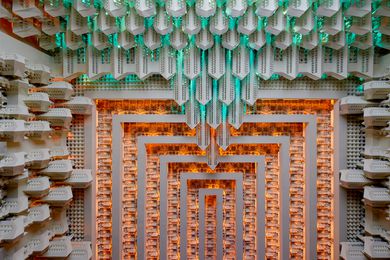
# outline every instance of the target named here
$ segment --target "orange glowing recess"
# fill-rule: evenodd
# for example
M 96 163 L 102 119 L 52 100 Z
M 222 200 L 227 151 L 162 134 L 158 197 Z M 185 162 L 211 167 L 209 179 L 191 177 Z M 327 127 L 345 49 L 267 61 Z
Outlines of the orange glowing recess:
M 97 176 L 97 259 L 110 259 L 112 252 L 112 243 L 111 232 L 112 224 L 111 199 L 112 189 L 122 189 L 123 195 L 122 251 L 124 259 L 137 259 L 137 196 L 138 192 L 137 181 L 137 136 L 184 136 L 195 137 L 196 131 L 190 128 L 184 123 L 132 123 L 124 124 L 123 150 L 123 180 L 122 187 L 112 187 L 111 179 L 112 169 L 112 116 L 118 114 L 171 114 L 180 113 L 180 108 L 170 101 L 115 101 L 97 100 L 97 159 L 98 163 Z M 305 253 L 305 236 L 304 199 L 305 181 L 304 170 L 305 160 L 304 151 L 305 138 L 302 123 L 260 123 L 245 123 L 237 130 L 230 128 L 231 136 L 258 136 L 262 135 L 279 136 L 286 135 L 290 137 L 290 211 L 290 225 L 289 234 L 280 234 L 279 225 L 279 199 L 280 193 L 278 177 L 280 173 L 278 161 L 279 146 L 275 144 L 231 144 L 226 151 L 219 149 L 219 156 L 242 155 L 264 155 L 266 160 L 265 176 L 266 188 L 265 204 L 266 208 L 265 225 L 266 259 L 279 259 L 280 236 L 290 236 L 290 259 L 302 259 Z M 197 216 L 199 209 L 199 200 L 196 194 L 200 188 L 217 188 L 223 190 L 224 204 L 224 216 L 223 233 L 228 239 L 224 239 L 225 251 L 223 259 L 234 259 L 236 239 L 243 239 L 245 248 L 244 259 L 249 259 L 256 254 L 256 242 L 253 238 L 256 234 L 256 226 L 252 222 L 257 213 L 255 200 L 256 194 L 255 183 L 258 181 L 255 176 L 256 165 L 252 163 L 221 163 L 213 170 L 205 163 L 170 163 L 168 169 L 168 193 L 165 199 L 168 203 L 168 230 L 167 253 L 169 259 L 179 259 L 180 245 L 180 173 L 187 172 L 230 173 L 243 171 L 245 192 L 244 201 L 244 229 L 243 238 L 236 238 L 234 225 L 235 197 L 236 191 L 232 181 L 188 181 L 187 208 L 187 236 L 195 238 L 187 241 L 187 253 L 189 259 L 197 258 L 199 245 L 198 232 L 199 225 Z M 332 145 L 333 129 L 331 123 L 331 112 L 333 108 L 331 101 L 315 100 L 268 100 L 257 102 L 252 109 L 247 109 L 247 114 L 317 114 L 317 189 L 318 199 L 317 210 L 318 218 L 317 222 L 318 242 L 317 253 L 318 259 L 331 259 L 333 248 L 333 175 L 332 168 L 333 156 Z M 205 156 L 206 152 L 202 150 L 195 144 L 147 144 L 146 149 L 147 158 L 146 163 L 146 247 L 145 256 L 149 259 L 159 259 L 160 245 L 159 223 L 160 187 L 159 155 L 188 155 Z M 214 228 L 216 219 L 216 198 L 211 196 L 205 199 L 207 241 L 205 249 L 208 256 L 216 256 L 216 229 Z

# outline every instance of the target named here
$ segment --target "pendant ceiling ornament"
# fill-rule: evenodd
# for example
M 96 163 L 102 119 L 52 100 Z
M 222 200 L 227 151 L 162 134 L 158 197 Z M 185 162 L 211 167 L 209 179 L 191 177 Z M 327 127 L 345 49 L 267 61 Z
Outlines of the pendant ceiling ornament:
M 40 34 L 40 47 L 47 49 L 62 49 L 64 77 L 70 79 L 86 74 L 90 79 L 97 79 L 109 75 L 119 80 L 135 74 L 142 80 L 154 74 L 158 74 L 170 81 L 177 103 L 185 106 L 188 126 L 193 127 L 205 121 L 212 128 L 217 128 L 221 123 L 228 122 L 236 128 L 241 125 L 245 104 L 253 105 L 256 100 L 261 78 L 265 80 L 281 76 L 291 80 L 304 75 L 315 80 L 330 76 L 343 80 L 350 73 L 362 77 L 374 77 L 374 48 L 390 49 L 390 0 L 380 1 L 358 0 L 351 1 L 325 0 L 316 1 L 306 0 L 279 1 L 273 0 L 186 0 L 137 0 L 133 1 L 117 0 L 77 0 L 71 1 L 45 0 L 43 6 L 37 6 L 34 0 L 12 1 L 12 14 L 2 5 L 0 9 L 0 16 L 13 22 L 13 32 L 23 37 Z

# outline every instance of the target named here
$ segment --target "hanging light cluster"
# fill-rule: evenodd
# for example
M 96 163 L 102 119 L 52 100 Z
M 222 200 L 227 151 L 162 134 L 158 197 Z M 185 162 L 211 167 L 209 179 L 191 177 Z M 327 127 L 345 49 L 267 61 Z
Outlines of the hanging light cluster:
M 134 73 L 142 80 L 154 74 L 159 74 L 171 82 L 177 104 L 185 105 L 188 125 L 194 127 L 204 121 L 214 129 L 226 120 L 236 128 L 241 125 L 245 104 L 253 105 L 256 100 L 259 86 L 259 77 L 265 80 L 281 76 L 290 80 L 303 75 L 316 80 L 328 75 L 340 79 L 346 78 L 349 73 L 365 77 L 373 77 L 375 47 L 390 49 L 390 0 L 377 1 L 361 0 L 348 1 L 330 0 L 294 0 L 288 1 L 266 0 L 171 0 L 167 1 L 141 0 L 130 1 L 122 0 L 77 0 L 71 1 L 45 0 L 42 12 L 33 0 L 13 1 L 12 12 L 24 19 L 38 18 L 41 22 L 40 46 L 47 49 L 59 47 L 63 50 L 64 77 L 73 78 L 86 73 L 91 80 L 110 74 L 118 80 Z M 12 17 L 3 6 L 0 17 Z M 15 34 L 18 29 L 18 18 L 13 17 Z

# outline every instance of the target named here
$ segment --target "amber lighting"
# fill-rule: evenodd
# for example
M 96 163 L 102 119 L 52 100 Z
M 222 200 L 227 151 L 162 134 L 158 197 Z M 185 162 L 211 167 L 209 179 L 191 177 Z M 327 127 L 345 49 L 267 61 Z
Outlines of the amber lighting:
M 257 102 L 253 109 L 246 110 L 252 114 L 317 114 L 318 179 L 317 183 L 318 205 L 318 244 L 317 253 L 318 259 L 330 259 L 333 246 L 333 193 L 332 153 L 331 142 L 333 130 L 331 126 L 331 118 L 332 102 L 319 100 L 266 100 Z M 111 253 L 111 176 L 112 172 L 111 157 L 112 142 L 111 138 L 112 116 L 116 114 L 161 114 L 180 113 L 180 108 L 172 101 L 113 101 L 97 100 L 98 122 L 97 130 L 98 140 L 97 157 L 98 161 L 97 180 L 97 259 L 110 259 Z M 304 183 L 304 148 L 305 138 L 303 134 L 304 125 L 300 123 L 289 124 L 285 123 L 272 124 L 268 123 L 245 123 L 239 130 L 230 129 L 231 135 L 286 135 L 290 136 L 290 259 L 303 259 L 305 252 Z M 136 137 L 140 135 L 146 136 L 173 135 L 195 136 L 197 132 L 183 123 L 129 123 L 124 125 L 123 183 L 121 188 L 123 192 L 123 239 L 122 252 L 125 259 L 136 259 L 137 215 L 136 200 L 138 191 L 136 183 L 137 163 L 136 158 L 137 152 Z M 256 179 L 254 174 L 256 167 L 254 163 L 221 163 L 213 170 L 205 163 L 170 163 L 168 169 L 168 195 L 167 199 L 168 203 L 168 259 L 176 259 L 180 250 L 179 217 L 180 172 L 244 172 L 245 202 L 247 213 L 244 217 L 244 237 L 253 237 L 256 232 L 255 226 L 251 224 L 252 216 L 256 215 L 256 208 L 251 206 L 251 201 L 256 195 L 255 187 Z M 146 206 L 146 255 L 148 259 L 159 259 L 159 214 L 158 207 L 160 199 L 159 192 L 159 156 L 168 154 L 185 155 L 205 155 L 205 151 L 200 150 L 195 144 L 150 144 L 146 146 L 147 155 L 146 172 Z M 243 154 L 264 155 L 266 159 L 266 259 L 278 259 L 280 236 L 287 235 L 279 233 L 279 206 L 278 199 L 280 195 L 278 180 L 279 171 L 278 156 L 279 148 L 277 144 L 263 144 L 243 145 L 230 145 L 226 151 L 219 149 L 220 155 L 239 155 Z M 235 209 L 234 195 L 235 191 L 231 181 L 189 181 L 188 185 L 187 212 L 188 224 L 187 235 L 197 237 L 198 223 L 192 216 L 191 210 L 198 211 L 197 190 L 202 187 L 217 187 L 224 190 L 224 213 L 232 216 Z M 233 217 L 224 220 L 224 234 L 233 238 L 224 242 L 225 252 L 224 259 L 234 259 L 234 245 L 235 237 Z M 206 212 L 210 215 L 210 226 L 215 216 L 215 198 L 207 198 Z M 198 247 L 198 239 L 193 239 L 188 245 L 189 260 L 198 257 L 198 251 L 193 249 Z M 248 257 L 256 252 L 256 239 L 245 239 L 244 245 L 248 253 Z M 215 242 L 209 242 L 210 252 L 215 252 Z M 212 232 L 206 236 L 214 237 Z

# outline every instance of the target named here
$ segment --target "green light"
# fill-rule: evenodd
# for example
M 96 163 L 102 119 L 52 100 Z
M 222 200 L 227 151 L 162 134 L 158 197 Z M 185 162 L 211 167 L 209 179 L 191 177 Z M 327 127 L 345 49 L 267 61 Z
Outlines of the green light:
M 276 38 L 271 34 L 267 32 L 266 35 L 266 44 L 270 45 L 274 42 L 274 38 Z
M 120 32 L 124 31 L 126 29 L 125 22 L 125 17 L 117 17 L 116 19 L 116 23 L 118 27 Z
M 129 75 L 125 77 L 124 80 L 125 82 L 130 83 L 138 83 L 143 82 L 135 75 Z
M 176 28 L 180 28 L 182 22 L 182 18 L 180 17 L 173 17 L 173 24 L 175 27 Z
M 232 17 L 229 17 L 229 30 L 234 30 L 236 23 L 237 19 Z
M 329 35 L 326 33 L 321 32 L 319 35 L 320 39 L 320 41 L 322 44 L 326 44 L 329 40 Z
M 84 0 L 80 1 L 86 6 L 89 7 L 91 5 L 91 1 L 89 0 Z
M 379 7 L 381 6 L 381 1 L 373 1 L 372 4 L 372 12 L 370 12 L 374 15 Z
M 92 28 L 93 31 L 96 31 L 98 28 L 97 23 L 97 19 L 91 16 L 90 15 L 87 19 L 88 24 L 90 28 Z
M 342 7 L 343 35 L 345 31 L 345 39 L 349 52 L 350 60 L 358 51 L 355 42 L 364 43 L 368 42 L 370 34 L 363 36 L 354 33 L 350 31 L 352 24 L 359 26 L 360 18 L 345 15 L 346 9 L 352 6 L 359 8 L 364 6 L 368 3 L 367 0 L 341 0 Z M 311 10 L 314 14 L 314 26 L 311 34 L 319 33 L 319 45 L 323 45 L 322 47 L 330 60 L 336 59 L 332 50 L 325 46 L 333 36 L 324 33 L 324 22 L 326 18 L 316 15 L 317 8 L 321 5 L 329 6 L 335 0 L 310 0 Z M 390 36 L 384 35 L 380 32 L 381 22 L 382 16 L 375 16 L 378 10 L 385 7 L 390 7 L 390 0 L 373 0 L 371 4 L 372 24 L 372 30 L 371 30 L 374 46 L 378 46 L 387 49 L 390 42 Z M 293 31 L 298 18 L 287 15 L 287 7 L 299 3 L 286 0 L 279 0 L 279 7 L 286 15 L 285 31 L 292 32 L 292 41 L 295 46 L 300 46 L 304 36 Z M 170 47 L 169 53 L 172 57 L 176 57 L 177 73 L 182 73 L 184 63 L 183 58 L 187 53 L 190 48 L 196 48 L 195 40 L 198 35 L 185 35 L 190 42 L 184 50 L 177 51 Z M 254 24 L 258 30 L 263 30 L 267 48 L 273 48 L 276 36 L 266 32 L 268 21 L 268 17 L 258 17 L 257 24 Z M 99 30 L 97 14 L 86 17 L 91 32 L 82 35 L 82 40 L 88 46 L 92 46 L 92 31 L 96 32 Z M 227 6 L 226 7 L 227 0 L 217 0 L 212 1 L 217 7 L 222 9 L 227 20 L 229 30 L 237 30 L 238 23 L 242 17 L 237 18 L 229 16 L 226 12 Z M 137 46 L 144 48 L 145 54 L 153 60 L 158 60 L 161 48 L 152 51 L 145 46 L 144 41 L 143 34 L 133 36 Z M 102 0 L 82 0 L 81 2 L 87 7 L 95 7 L 101 10 L 106 2 Z M 232 60 L 232 51 L 222 48 L 222 46 L 216 46 L 222 49 L 226 56 L 226 68 L 227 74 L 231 74 Z M 183 21 L 184 17 L 170 17 L 164 9 L 164 15 L 171 19 L 175 30 L 182 30 Z M 55 42 L 57 47 L 62 48 L 67 48 L 65 34 L 63 32 L 55 34 Z M 58 1 L 60 0 L 49 0 L 47 4 L 51 6 L 69 6 L 74 4 L 72 0 Z M 120 33 L 126 31 L 126 24 L 125 17 L 116 17 L 115 21 Z M 123 4 L 128 10 L 135 7 L 136 0 L 114 0 L 115 4 Z M 255 70 L 254 67 L 257 51 L 250 48 L 249 59 L 251 74 Z M 146 30 L 153 27 L 155 16 L 141 18 Z M 108 36 L 108 40 L 112 46 L 119 48 L 121 47 L 118 42 L 118 34 L 113 34 Z M 201 67 L 207 66 L 207 58 L 208 52 L 197 48 L 196 51 L 201 54 Z M 239 32 L 240 38 L 240 47 L 237 51 L 243 47 L 248 47 L 249 37 Z M 162 46 L 165 47 L 170 46 L 170 34 L 159 35 Z M 198 16 L 202 29 L 207 30 L 210 24 L 211 19 Z M 70 22 L 69 15 L 60 18 L 61 27 L 66 28 L 68 22 Z M 222 36 L 218 35 L 213 35 L 215 44 L 221 44 L 222 40 Z M 167 5 L 169 1 L 159 0 L 154 1 L 159 7 Z M 101 53 L 101 58 L 107 62 L 108 56 L 108 51 L 104 49 Z M 192 6 L 196 4 L 196 0 L 187 0 L 182 3 Z M 258 2 L 254 0 L 247 0 L 249 6 Z M 279 75 L 272 75 L 270 80 L 279 79 Z M 218 83 L 213 81 L 213 86 Z M 40 0 L 41 4 L 46 1 Z M 308 37 L 315 36 L 310 34 Z M 297 75 L 298 78 L 303 75 Z
M 153 15 L 152 17 L 148 17 L 144 19 L 144 25 L 146 29 L 153 27 L 154 17 Z
M 379 28 L 381 24 L 381 17 L 372 17 L 372 26 L 373 42 L 375 46 L 383 47 L 382 40 L 382 34 L 379 30 Z M 387 2 L 390 3 L 390 1 Z
M 251 47 L 250 52 L 250 56 L 249 54 L 250 62 L 250 73 L 254 73 L 255 58 L 255 54 L 253 49 Z
M 86 42 L 87 46 L 91 46 L 92 44 L 92 37 L 91 33 L 87 33 L 89 34 L 86 34 Z
M 382 41 L 382 34 L 379 32 L 375 33 L 374 34 L 374 45 L 377 46 L 381 47 L 383 46 Z
M 165 6 L 165 1 L 161 0 L 157 0 L 156 3 L 160 6 L 162 7 Z
M 206 66 L 206 57 L 205 59 L 206 54 L 205 50 L 201 50 L 201 65 L 202 63 L 201 67 L 204 68 L 206 68 L 207 64 Z
M 353 20 L 353 19 L 352 17 L 348 17 L 344 16 L 344 27 L 346 31 L 348 31 L 352 24 Z
M 194 0 L 187 0 L 186 2 L 189 7 L 190 7 L 194 5 L 196 1 Z
M 55 39 L 57 48 L 58 47 L 67 49 L 65 48 L 67 48 L 65 39 L 64 34 L 65 33 L 61 32 L 59 33 L 58 33 L 54 36 L 56 37 Z
M 224 4 L 225 4 L 226 0 L 217 0 L 217 7 L 221 8 Z
M 221 36 L 219 35 L 214 35 L 214 41 L 216 44 L 220 44 L 221 42 Z
M 201 28 L 203 29 L 207 29 L 209 22 L 208 18 L 206 18 L 202 17 L 201 20 Z
M 195 45 L 195 41 L 196 41 L 195 35 L 190 35 L 188 36 L 189 42 L 190 44 L 188 45 L 194 46 Z
M 356 87 L 356 91 L 359 93 L 362 93 L 364 90 L 364 86 L 363 85 L 359 85 Z
M 167 35 L 162 35 L 161 37 L 161 41 L 163 46 L 169 46 L 170 44 L 170 34 L 165 34 Z
M 204 122 L 205 122 L 206 118 L 206 106 L 202 104 L 199 104 L 200 109 L 201 121 Z
M 116 34 L 112 34 L 108 36 L 108 41 L 114 46 L 119 46 L 118 39 L 118 35 Z
M 181 113 L 179 114 L 185 114 L 185 104 L 181 105 Z
M 318 8 L 319 4 L 320 1 L 310 1 L 311 7 L 312 5 L 312 11 L 313 9 L 314 13 L 316 13 Z
M 241 83 L 241 82 L 239 78 L 235 78 L 235 97 L 236 99 L 240 99 Z
M 63 2 L 62 0 L 63 4 L 65 8 L 70 8 L 72 6 L 73 2 L 72 0 L 63 0 Z M 59 4 L 61 1 L 59 1 L 58 0 Z
M 346 36 L 347 44 L 350 45 L 355 42 L 356 36 L 356 34 L 351 32 L 348 32 Z
M 218 95 L 218 80 L 215 79 L 214 78 L 212 83 L 213 85 L 213 97 L 217 97 Z
M 258 21 L 257 25 L 257 29 L 258 31 L 262 30 L 263 26 L 264 20 L 263 18 L 259 18 Z
M 287 22 L 286 31 L 288 32 L 292 32 L 294 31 L 294 27 L 296 22 L 296 18 L 294 17 L 287 16 Z
M 178 50 L 177 53 L 177 66 L 178 70 L 180 69 L 181 71 L 183 64 L 183 50 Z
M 222 122 L 225 123 L 227 121 L 228 107 L 225 103 L 222 103 Z
M 263 23 L 263 28 L 266 28 L 268 24 L 268 17 L 264 17 L 263 19 L 262 17 Z
M 240 38 L 240 44 L 243 46 L 248 46 L 249 38 L 247 35 L 241 35 Z
M 135 41 L 137 45 L 141 47 L 144 46 L 144 42 L 143 35 L 140 34 L 135 36 Z
M 293 43 L 298 46 L 301 44 L 302 40 L 302 35 L 298 33 L 294 33 L 293 38 Z
M 94 0 L 93 3 L 95 8 L 99 9 L 104 7 L 104 3 L 103 1 L 105 0 Z
M 322 29 L 322 25 L 320 21 L 319 20 L 319 19 L 323 19 L 322 17 L 318 18 L 320 17 L 314 16 L 314 23 L 313 32 L 317 32 L 321 27 Z
M 233 51 L 229 50 L 226 50 L 226 54 L 227 60 L 226 58 L 227 64 L 229 67 L 230 68 L 232 64 L 232 54 L 231 52 Z
M 159 48 L 157 49 L 156 49 L 152 51 L 150 51 L 150 55 L 151 61 L 158 61 L 160 56 L 160 51 L 161 49 Z
M 192 93 L 195 91 L 196 87 L 196 81 L 197 80 L 193 79 L 191 80 L 190 81 L 190 90 L 189 88 L 191 94 Z

